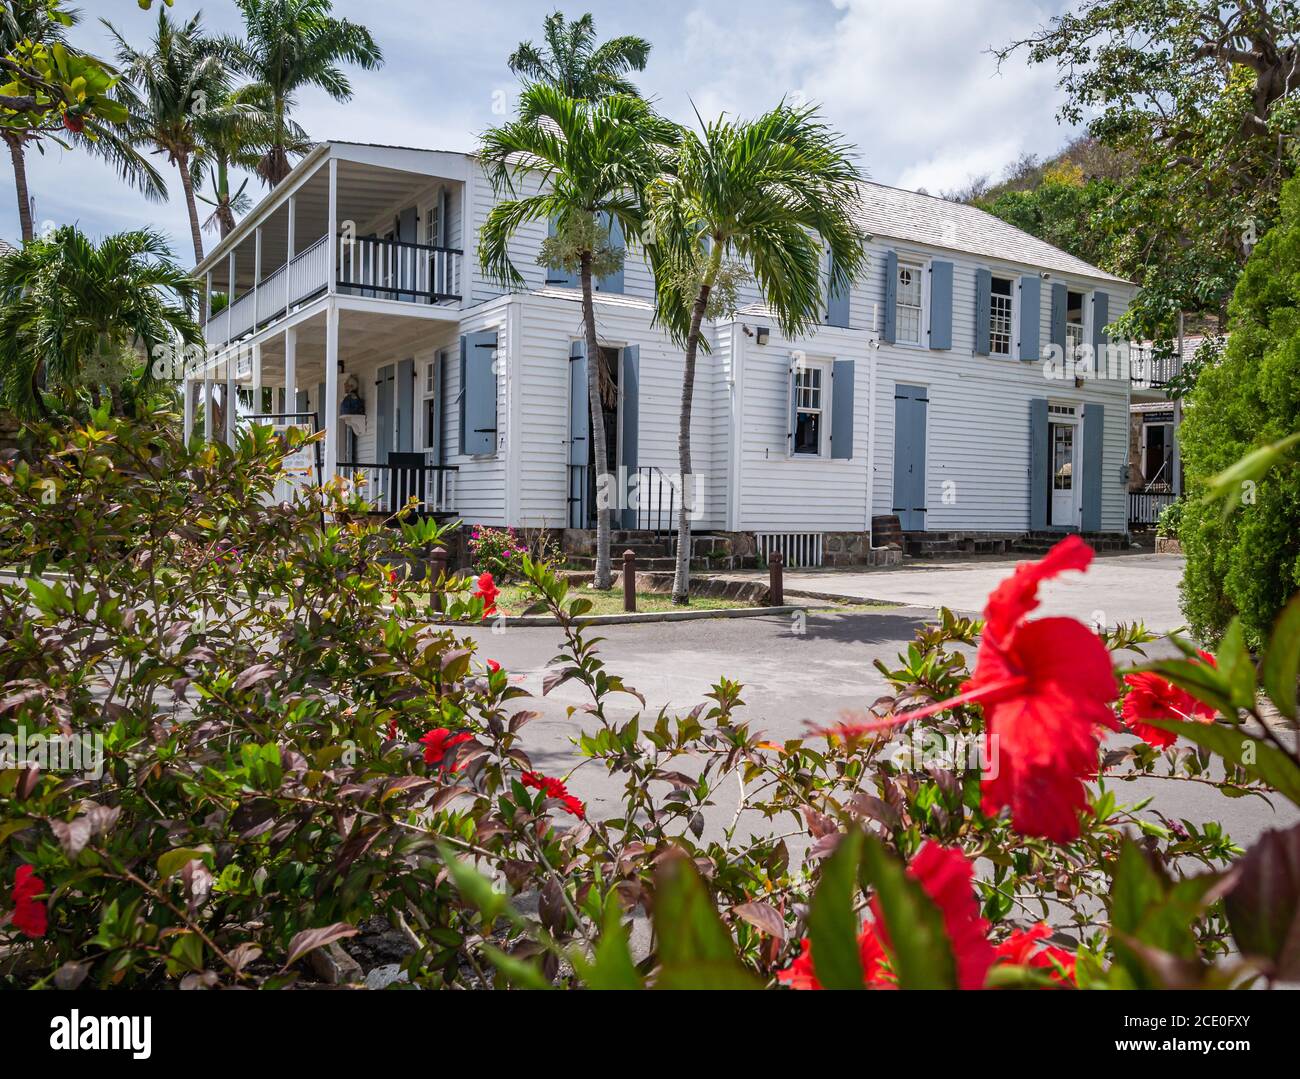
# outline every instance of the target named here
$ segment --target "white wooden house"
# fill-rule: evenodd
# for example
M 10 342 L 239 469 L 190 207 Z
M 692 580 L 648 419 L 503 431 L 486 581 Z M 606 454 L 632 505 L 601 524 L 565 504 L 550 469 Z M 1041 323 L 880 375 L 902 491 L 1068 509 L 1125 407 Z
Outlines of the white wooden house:
M 512 245 L 512 259 L 528 284 L 508 294 L 479 271 L 475 239 L 495 196 L 473 155 L 331 141 L 320 145 L 199 264 L 209 355 L 204 368 L 187 372 L 186 421 L 192 427 L 196 397 L 248 386 L 265 423 L 316 423 L 324 428 L 322 477 L 364 475 L 377 508 L 413 490 L 427 509 L 475 523 L 558 530 L 591 527 L 597 474 L 612 475 L 618 527 L 667 529 L 678 498 L 688 499 L 696 531 L 745 538 L 752 548 L 777 545 L 801 562 L 868 558 L 873 517 L 897 515 L 907 532 L 1016 537 L 1039 530 L 1126 531 L 1129 372 L 1106 369 L 1077 378 L 1043 356 L 1106 343 L 1104 329 L 1131 301 L 1134 287 L 969 206 L 870 183 L 862 184 L 861 212 L 870 262 L 849 295 L 828 297 L 824 325 L 800 340 L 784 340 L 752 287 L 737 314 L 708 327 L 710 349 L 698 365 L 692 434 L 693 476 L 677 480 L 677 423 L 683 355 L 653 321 L 653 281 L 641 251 L 629 251 L 622 274 L 600 282 L 595 302 L 603 357 L 613 388 L 607 403 L 608 462 L 592 467 L 579 290 L 565 273 L 536 263 L 545 224 L 523 228 Z M 231 301 L 213 314 L 213 296 Z

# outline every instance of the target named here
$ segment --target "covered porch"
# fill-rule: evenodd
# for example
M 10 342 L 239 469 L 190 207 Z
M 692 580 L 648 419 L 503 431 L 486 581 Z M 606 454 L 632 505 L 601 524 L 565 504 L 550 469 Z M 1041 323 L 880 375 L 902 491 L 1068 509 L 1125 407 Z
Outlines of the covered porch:
M 239 426 L 263 422 L 283 431 L 293 428 L 324 433 L 322 441 L 295 460 L 286 462 L 287 479 L 276 492 L 276 500 L 291 498 L 296 487 L 341 479 L 353 487 L 375 513 L 389 515 L 416 498 L 418 513 L 447 517 L 456 513 L 456 466 L 443 461 L 442 417 L 446 403 L 440 357 L 457 342 L 458 311 L 355 296 L 326 294 L 276 325 L 216 352 L 202 371 L 186 375 L 184 402 L 185 437 L 194 433 L 198 404 L 202 404 L 202 432 L 205 439 L 232 442 Z M 431 356 L 434 360 L 417 364 L 416 356 Z

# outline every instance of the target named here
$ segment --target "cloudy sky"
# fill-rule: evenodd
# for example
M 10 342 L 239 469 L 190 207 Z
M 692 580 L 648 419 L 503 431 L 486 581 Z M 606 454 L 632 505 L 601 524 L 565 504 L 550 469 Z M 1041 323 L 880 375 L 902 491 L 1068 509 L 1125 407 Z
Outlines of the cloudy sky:
M 693 105 L 703 115 L 756 113 L 786 96 L 822 104 L 826 115 L 859 149 L 860 163 L 870 177 L 884 183 L 937 191 L 958 186 L 973 174 L 997 174 L 1023 151 L 1050 155 L 1072 134 L 1054 119 L 1059 99 L 1052 71 L 1015 62 L 999 71 L 987 48 L 1029 33 L 1066 5 L 1063 0 L 751 0 L 742 3 L 666 0 L 635 4 L 587 0 L 560 8 L 573 17 L 591 9 L 601 38 L 631 32 L 650 39 L 655 49 L 638 83 L 668 116 L 689 122 Z M 311 136 L 458 150 L 473 149 L 476 131 L 499 120 L 516 87 L 504 60 L 521 39 L 539 39 L 542 18 L 558 4 L 505 0 L 335 0 L 336 12 L 369 26 L 387 60 L 377 73 L 353 73 L 354 99 L 341 105 L 319 92 L 303 93 L 296 115 Z M 189 255 L 188 229 L 175 170 L 159 162 L 174 196 L 168 206 L 153 205 L 122 185 L 110 170 L 84 154 L 49 147 L 44 155 L 29 153 L 29 185 L 36 202 L 36 224 L 73 222 L 95 235 L 152 222 L 171 235 L 176 252 Z M 112 41 L 98 19 L 107 17 L 129 41 L 145 43 L 156 15 L 139 9 L 136 0 L 77 0 L 84 16 L 73 40 L 108 57 Z M 238 32 L 241 23 L 232 0 L 175 0 L 172 16 L 186 19 L 199 10 L 213 31 Z M 12 173 L 7 170 L 0 188 L 0 238 L 17 239 L 18 227 Z

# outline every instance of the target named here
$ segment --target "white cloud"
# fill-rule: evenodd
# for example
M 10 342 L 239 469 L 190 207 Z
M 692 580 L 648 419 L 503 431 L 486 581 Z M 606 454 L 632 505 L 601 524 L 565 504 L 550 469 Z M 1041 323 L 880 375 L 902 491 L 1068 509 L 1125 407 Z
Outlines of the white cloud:
M 758 0 L 722 6 L 710 0 L 660 0 L 652 6 L 588 0 L 571 11 L 593 10 L 601 37 L 637 32 L 655 44 L 648 69 L 637 81 L 669 116 L 693 124 L 693 106 L 708 118 L 722 111 L 749 116 L 793 95 L 822 103 L 829 121 L 859 147 L 862 166 L 878 181 L 939 191 L 957 186 L 973 174 L 996 173 L 1025 151 L 1050 154 L 1070 135 L 1054 122 L 1059 97 L 1052 71 L 1013 61 L 999 74 L 987 48 L 1028 32 L 1064 6 L 1065 0 L 784 0 Z M 462 0 L 334 0 L 337 12 L 368 25 L 386 54 L 386 66 L 374 73 L 349 70 L 356 96 L 344 105 L 315 90 L 303 93 L 295 115 L 313 136 L 463 150 L 473 148 L 476 132 L 501 118 L 493 112 L 494 95 L 514 90 L 505 59 L 521 39 L 538 39 L 546 7 L 527 0 L 467 3 Z M 189 257 L 189 231 L 175 170 L 155 158 L 174 194 L 168 206 L 154 206 L 121 184 L 109 169 L 84 155 L 52 149 L 44 156 L 29 153 L 29 179 L 40 220 L 77 221 L 96 234 L 152 222 L 171 235 L 176 251 Z M 107 54 L 111 43 L 94 16 L 107 16 L 133 41 L 145 41 L 156 15 L 140 11 L 135 0 L 96 0 L 75 38 L 85 46 Z M 184 19 L 201 9 L 211 30 L 236 33 L 241 28 L 233 3 L 176 0 L 171 16 Z M 0 237 L 17 234 L 12 177 L 0 171 Z M 248 189 L 259 196 L 263 189 L 255 180 Z

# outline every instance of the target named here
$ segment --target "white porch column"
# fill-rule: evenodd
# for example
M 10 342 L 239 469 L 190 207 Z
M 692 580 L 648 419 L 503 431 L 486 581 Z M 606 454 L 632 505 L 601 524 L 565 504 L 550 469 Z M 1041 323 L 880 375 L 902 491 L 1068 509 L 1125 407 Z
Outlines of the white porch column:
M 211 317 L 212 283 L 213 274 L 210 269 L 205 276 L 205 286 L 203 302 L 202 321 L 205 326 L 210 321 Z
M 204 441 L 209 443 L 213 441 L 215 433 L 213 413 L 214 383 L 211 377 L 205 377 L 202 384 L 204 415 Z
M 235 359 L 227 363 L 224 395 L 225 429 L 226 445 L 233 447 L 235 442 L 237 393 L 236 388 L 236 366 L 239 360 Z
M 296 357 L 296 350 L 297 334 L 296 327 L 290 327 L 285 331 L 284 342 L 284 363 L 285 409 L 287 413 L 297 412 Z M 295 419 L 301 420 L 301 416 Z
M 323 480 L 327 483 L 333 480 L 337 472 L 338 452 L 338 393 L 339 313 L 335 301 L 331 299 L 326 311 L 325 386 L 325 399 L 321 406 L 321 419 L 325 432 L 323 472 Z
M 194 422 L 194 382 L 182 371 L 183 407 L 183 439 L 187 446 L 193 434 Z
M 267 410 L 263 403 L 262 376 L 262 351 L 260 342 L 255 342 L 252 347 L 252 411 L 255 416 L 264 414 Z
M 328 203 L 327 266 L 327 292 L 332 295 L 337 291 L 338 220 L 337 191 L 337 160 L 331 156 L 328 165 Z

